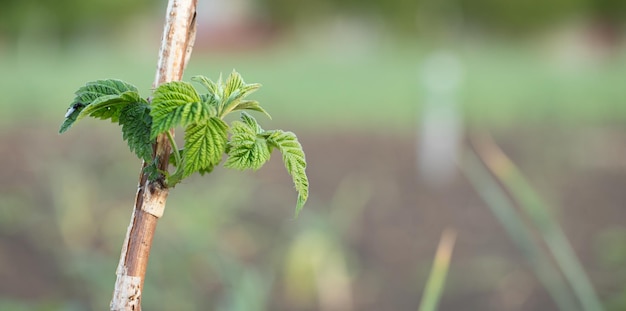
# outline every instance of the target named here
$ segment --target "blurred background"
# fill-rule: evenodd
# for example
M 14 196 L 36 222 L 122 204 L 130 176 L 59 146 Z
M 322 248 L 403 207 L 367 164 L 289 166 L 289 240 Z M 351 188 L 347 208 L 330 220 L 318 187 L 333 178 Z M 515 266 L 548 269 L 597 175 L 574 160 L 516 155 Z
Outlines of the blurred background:
M 264 84 L 254 95 L 273 116 L 273 121 L 257 116 L 264 129 L 285 128 L 297 133 L 307 155 L 312 194 L 299 218 L 291 219 L 297 196 L 277 154 L 258 172 L 240 172 L 219 168 L 204 178 L 194 176 L 170 192 L 164 217 L 159 222 L 148 269 L 143 299 L 145 310 L 343 310 L 418 310 L 442 232 L 447 229 L 457 234 L 438 310 L 600 310 L 595 300 L 607 310 L 626 310 L 626 48 L 626 1 L 614 0 L 444 0 L 331 0 L 309 1 L 265 0 L 200 0 L 198 4 L 198 38 L 184 79 L 200 74 L 214 79 L 235 69 L 248 81 Z M 140 163 L 128 150 L 116 125 L 87 118 L 61 137 L 57 132 L 75 90 L 88 81 L 114 77 L 131 83 L 150 96 L 167 1 L 1 0 L 0 17 L 0 310 L 104 310 L 111 298 L 120 251 L 132 209 Z

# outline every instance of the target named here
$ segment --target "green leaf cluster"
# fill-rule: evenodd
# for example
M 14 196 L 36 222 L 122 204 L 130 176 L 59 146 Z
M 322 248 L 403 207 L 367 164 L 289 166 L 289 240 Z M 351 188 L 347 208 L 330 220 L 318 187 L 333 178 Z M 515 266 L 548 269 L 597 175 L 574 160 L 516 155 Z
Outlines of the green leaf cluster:
M 109 119 L 122 127 L 123 138 L 128 144 L 131 151 L 148 163 L 144 172 L 153 180 L 163 175 L 168 186 L 173 187 L 183 179 L 197 172 L 202 175 L 211 172 L 222 160 L 223 156 L 228 155 L 224 166 L 241 170 L 250 169 L 257 170 L 268 161 L 274 148 L 280 151 L 288 173 L 292 176 L 298 195 L 296 214 L 300 211 L 308 197 L 308 184 L 305 155 L 295 133 L 278 130 L 263 130 L 254 117 L 244 111 L 256 111 L 270 117 L 257 101 L 247 99 L 248 96 L 259 88 L 260 84 L 247 84 L 237 72 L 233 71 L 224 82 L 221 77 L 215 83 L 202 75 L 191 78 L 205 89 L 201 94 L 188 82 L 178 81 L 162 84 L 154 91 L 151 103 L 140 97 L 135 87 L 123 81 L 111 79 L 90 82 L 78 90 L 61 126 L 60 133 L 66 132 L 74 122 L 86 116 L 102 119 Z M 169 160 L 176 168 L 173 173 L 158 171 L 153 158 L 152 146 L 158 136 L 163 134 L 167 135 L 173 150 Z M 184 147 L 179 149 L 170 130 L 176 127 L 184 128 Z M 223 120 L 227 115 L 236 111 L 241 111 L 241 120 L 232 122 L 230 126 Z
M 283 161 L 288 172 L 292 177 L 296 189 L 298 193 L 298 198 L 296 208 L 296 216 L 304 205 L 308 197 L 309 182 L 306 173 L 306 167 L 307 165 L 304 152 L 302 147 L 294 133 L 280 130 L 263 130 L 254 118 L 248 114 L 242 111 L 241 121 L 235 121 L 231 126 L 231 138 L 229 142 L 228 155 L 229 157 L 224 166 L 237 169 L 258 169 L 268 160 L 274 148 L 278 149 L 282 154 Z

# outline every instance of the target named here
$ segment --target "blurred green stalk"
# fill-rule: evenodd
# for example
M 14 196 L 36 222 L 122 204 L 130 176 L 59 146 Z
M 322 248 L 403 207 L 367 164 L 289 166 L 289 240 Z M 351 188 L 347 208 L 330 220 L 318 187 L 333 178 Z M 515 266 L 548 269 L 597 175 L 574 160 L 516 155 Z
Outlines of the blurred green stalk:
M 428 280 L 426 286 L 422 300 L 420 304 L 419 311 L 436 311 L 443 291 L 452 253 L 456 239 L 456 231 L 447 228 L 443 233 L 435 256 L 433 266 Z
M 539 230 L 549 249 L 573 290 L 580 301 L 584 310 L 589 311 L 598 311 L 603 309 L 595 291 L 565 234 L 559 224 L 549 211 L 549 207 L 532 188 L 512 161 L 491 141 L 486 141 L 483 147 L 486 151 L 485 164 L 510 194 L 514 202 L 518 202 L 519 206 L 528 216 L 532 222 Z
M 533 240 L 532 233 L 523 223 L 516 211 L 512 203 L 484 166 L 478 157 L 474 152 L 468 152 L 464 158 L 461 168 L 471 183 L 499 221 L 530 264 L 534 271 L 536 276 L 546 289 L 560 310 L 565 311 L 579 310 L 573 296 L 568 287 L 556 269 L 552 266 L 550 258 L 543 252 L 540 246 Z

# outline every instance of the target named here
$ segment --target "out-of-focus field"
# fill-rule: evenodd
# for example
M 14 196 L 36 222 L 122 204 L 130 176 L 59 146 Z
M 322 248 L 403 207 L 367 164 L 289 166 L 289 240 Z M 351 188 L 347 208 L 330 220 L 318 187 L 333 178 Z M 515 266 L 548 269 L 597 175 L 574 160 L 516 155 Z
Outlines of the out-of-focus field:
M 435 49 L 430 45 L 403 43 L 379 41 L 373 46 L 355 46 L 303 43 L 278 44 L 274 47 L 243 53 L 204 54 L 196 52 L 186 72 L 187 78 L 200 74 L 216 79 L 220 73 L 226 75 L 236 68 L 249 82 L 260 82 L 265 86 L 255 95 L 271 110 L 278 121 L 293 120 L 303 126 L 319 129 L 329 126 L 356 128 L 387 128 L 404 130 L 414 125 L 424 96 L 421 74 L 424 60 L 433 52 L 446 51 L 461 61 L 463 81 L 458 92 L 464 115 L 470 124 L 484 127 L 520 125 L 536 122 L 546 122 L 573 125 L 619 123 L 626 118 L 626 107 L 623 103 L 626 93 L 623 87 L 623 73 L 626 69 L 626 54 L 617 52 L 609 59 L 591 60 L 574 52 L 554 51 L 547 47 L 488 43 L 478 43 L 455 46 L 447 50 Z M 156 61 L 156 52 L 144 45 L 127 43 L 124 48 L 103 46 L 82 46 L 68 51 L 24 49 L 17 55 L 6 55 L 0 58 L 0 67 L 3 73 L 0 77 L 2 114 L 0 119 L 3 123 L 35 118 L 57 122 L 72 98 L 71 93 L 87 81 L 103 78 L 117 78 L 136 84 L 148 97 Z
M 417 310 L 440 234 L 446 228 L 455 228 L 459 234 L 440 310 L 555 310 L 553 303 L 501 226 L 462 175 L 458 174 L 442 187 L 425 183 L 416 167 L 419 130 L 425 90 L 420 75 L 423 62 L 433 47 L 392 42 L 361 49 L 337 49 L 311 44 L 278 45 L 251 53 L 211 54 L 195 51 L 185 77 L 201 74 L 214 78 L 235 68 L 249 81 L 264 84 L 254 95 L 274 117 L 273 121 L 258 117 L 264 128 L 287 128 L 297 133 L 307 154 L 312 196 L 298 219 L 291 219 L 296 195 L 277 155 L 258 172 L 239 172 L 219 168 L 204 178 L 195 176 L 173 189 L 156 233 L 143 299 L 145 310 Z M 110 48 L 102 46 L 50 51 L 27 50 L 16 55 L 0 54 L 0 310 L 102 310 L 108 305 L 115 280 L 115 269 L 132 206 L 140 164 L 127 150 L 117 126 L 89 119 L 83 120 L 62 136 L 56 134 L 74 90 L 87 81 L 103 78 L 119 78 L 134 84 L 148 96 L 157 57 L 152 47 Z M 623 125 L 626 118 L 626 54 L 620 51 L 613 58 L 588 65 L 565 61 L 540 48 L 486 43 L 454 47 L 449 50 L 461 60 L 464 79 L 457 94 L 466 130 L 488 130 L 526 174 L 535 188 L 552 206 L 605 305 L 612 311 L 626 309 L 626 191 L 626 136 Z

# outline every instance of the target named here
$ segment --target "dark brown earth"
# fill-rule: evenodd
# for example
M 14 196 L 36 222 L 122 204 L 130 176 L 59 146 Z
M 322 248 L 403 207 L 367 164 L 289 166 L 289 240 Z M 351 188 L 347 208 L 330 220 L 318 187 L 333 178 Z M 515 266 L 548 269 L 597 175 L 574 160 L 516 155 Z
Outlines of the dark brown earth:
M 416 167 L 416 139 L 414 134 L 344 132 L 329 134 L 301 133 L 300 139 L 307 153 L 312 198 L 299 219 L 289 225 L 290 230 L 317 219 L 330 225 L 342 247 L 353 258 L 347 263 L 352 277 L 353 310 L 417 310 L 420 298 L 440 235 L 445 228 L 453 228 L 458 234 L 445 291 L 439 310 L 557 310 L 555 306 L 510 238 L 464 176 L 457 174 L 448 184 L 436 186 L 421 179 Z M 622 128 L 616 127 L 574 129 L 545 127 L 495 130 L 495 140 L 526 175 L 539 194 L 551 205 L 602 300 L 615 310 L 620 310 L 619 298 L 626 290 L 626 190 L 626 136 Z M 79 166 L 93 165 L 94 173 L 105 175 L 115 156 L 123 155 L 124 145 L 106 140 L 108 132 L 92 135 L 77 133 L 69 139 L 61 139 L 46 126 L 33 126 L 17 132 L 5 132 L 0 137 L 0 157 L 2 161 L 0 180 L 0 244 L 0 298 L 29 301 L 79 301 L 79 305 L 89 306 L 95 295 L 82 279 L 67 272 L 67 256 L 56 246 L 63 243 L 58 228 L 47 219 L 56 215 L 48 202 L 53 199 L 54 170 L 45 167 L 49 164 L 70 166 L 75 161 L 90 161 Z M 276 196 L 256 189 L 258 209 L 243 211 L 236 217 L 262 231 L 272 231 L 283 226 L 285 208 L 275 206 Z M 295 302 L 279 275 L 272 288 L 268 310 L 323 310 L 314 302 L 308 305 Z M 267 167 L 253 174 L 263 183 L 290 183 L 279 161 L 272 160 Z M 212 281 L 204 295 L 219 295 L 224 287 Z M 247 258 L 252 264 L 268 253 L 261 250 Z M 96 234 L 93 252 L 99 252 L 102 237 Z M 110 186 L 114 192 L 133 183 Z M 92 146 L 77 153 L 77 146 Z M 275 231 L 271 235 L 280 236 L 286 234 Z M 345 199 L 338 198 L 341 190 Z

